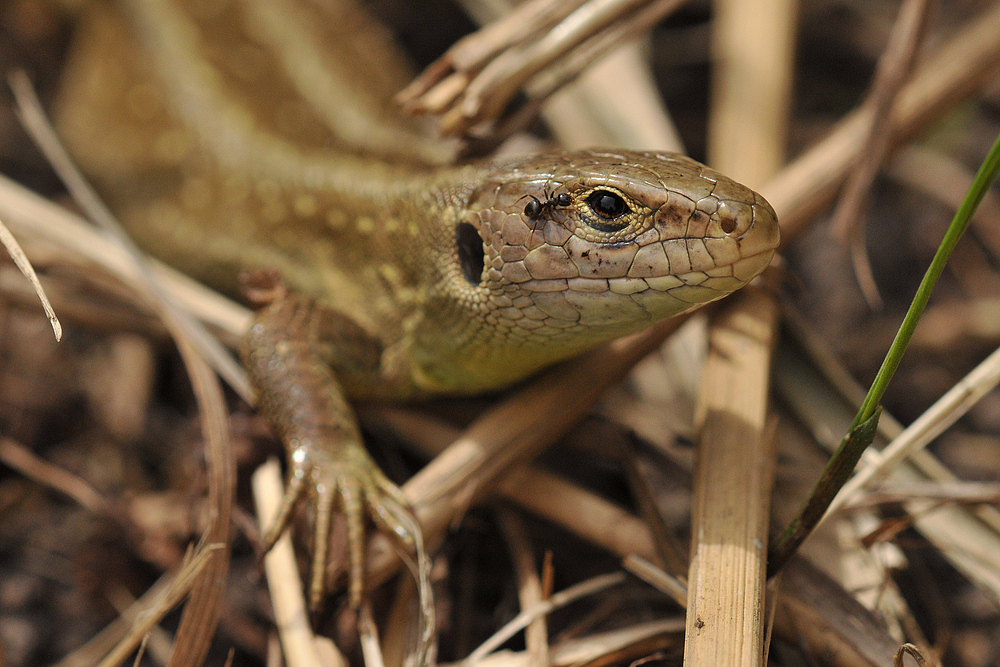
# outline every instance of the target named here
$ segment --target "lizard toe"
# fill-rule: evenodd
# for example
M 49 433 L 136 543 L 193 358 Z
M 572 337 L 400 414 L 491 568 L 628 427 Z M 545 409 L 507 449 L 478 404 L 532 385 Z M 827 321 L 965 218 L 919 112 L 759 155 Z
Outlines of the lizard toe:
M 395 498 L 382 496 L 370 504 L 370 514 L 378 529 L 390 536 L 397 545 L 401 547 L 410 555 L 414 555 L 420 537 L 414 532 L 419 530 L 415 519 L 406 505 L 398 502 Z
M 355 477 L 344 481 L 339 490 L 341 499 L 341 509 L 346 520 L 347 528 L 348 580 L 348 602 L 352 609 L 360 608 L 364 586 L 365 526 L 365 505 L 361 482 Z
M 371 516 L 378 529 L 391 536 L 396 543 L 412 555 L 417 541 L 414 531 L 418 530 L 416 521 L 409 509 L 409 504 L 401 489 L 387 478 L 380 470 L 370 477 L 365 488 L 366 502 Z
M 282 497 L 278 512 L 270 526 L 262 537 L 262 550 L 265 554 L 273 547 L 283 532 L 289 526 L 294 509 L 306 490 L 305 477 L 302 470 L 293 470 L 288 479 L 285 491 Z
M 326 584 L 326 572 L 328 561 L 330 534 L 330 530 L 335 502 L 337 497 L 337 486 L 317 481 L 314 485 L 315 499 L 315 523 L 313 536 L 314 540 L 310 574 L 309 595 L 309 606 L 311 611 L 315 613 L 320 609 L 327 589 Z

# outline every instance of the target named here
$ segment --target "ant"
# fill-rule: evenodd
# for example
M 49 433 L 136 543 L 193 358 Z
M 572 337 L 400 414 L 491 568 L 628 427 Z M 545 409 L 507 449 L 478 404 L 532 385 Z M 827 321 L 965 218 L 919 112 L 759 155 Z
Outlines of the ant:
M 556 207 L 568 207 L 572 202 L 572 197 L 567 193 L 561 193 L 553 197 L 545 192 L 545 202 L 532 195 L 528 195 L 532 200 L 525 205 L 524 212 L 525 216 L 532 220 L 537 220 L 548 209 Z

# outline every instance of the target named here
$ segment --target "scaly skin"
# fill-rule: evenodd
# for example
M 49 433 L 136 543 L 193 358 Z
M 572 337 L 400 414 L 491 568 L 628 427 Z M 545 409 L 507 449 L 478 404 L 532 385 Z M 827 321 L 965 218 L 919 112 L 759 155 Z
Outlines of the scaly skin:
M 471 393 L 502 387 L 588 348 L 729 294 L 766 268 L 779 241 L 774 212 L 760 195 L 683 156 L 655 152 L 575 151 L 454 167 L 430 166 L 435 149 L 402 126 L 383 123 L 361 130 L 352 123 L 371 114 L 381 100 L 355 100 L 356 112 L 344 112 L 315 90 L 332 88 L 338 63 L 322 54 L 344 44 L 316 14 L 318 4 L 279 0 L 233 0 L 195 11 L 196 1 L 137 0 L 123 3 L 124 14 L 102 12 L 85 27 L 60 102 L 60 127 L 70 147 L 140 243 L 158 256 L 221 289 L 234 292 L 240 270 L 273 269 L 282 277 L 272 304 L 260 311 L 242 352 L 266 413 L 288 450 L 290 479 L 280 518 L 264 540 L 271 545 L 285 526 L 300 496 L 309 492 L 317 506 L 317 523 L 310 597 L 315 607 L 323 596 L 329 518 L 338 503 L 348 518 L 352 604 L 360 602 L 364 511 L 405 543 L 412 541 L 395 518 L 401 496 L 367 457 L 347 399 Z M 358 144 L 369 138 L 379 157 L 359 157 Z

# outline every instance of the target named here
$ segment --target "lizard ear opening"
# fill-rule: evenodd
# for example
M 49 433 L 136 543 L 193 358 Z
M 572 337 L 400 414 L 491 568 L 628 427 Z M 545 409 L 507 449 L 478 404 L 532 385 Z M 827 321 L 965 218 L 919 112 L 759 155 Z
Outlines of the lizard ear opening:
M 464 276 L 471 285 L 479 285 L 484 268 L 485 254 L 483 242 L 476 228 L 469 223 L 463 222 L 456 226 L 456 238 L 458 258 Z

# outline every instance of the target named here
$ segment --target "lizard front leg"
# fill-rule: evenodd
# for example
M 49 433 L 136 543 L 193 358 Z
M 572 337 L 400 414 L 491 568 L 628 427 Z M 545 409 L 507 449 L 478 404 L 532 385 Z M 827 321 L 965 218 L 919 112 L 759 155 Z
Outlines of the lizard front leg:
M 308 495 L 315 506 L 314 542 L 309 587 L 310 608 L 319 609 L 324 593 L 332 513 L 339 507 L 346 519 L 349 563 L 349 603 L 356 609 L 362 600 L 365 515 L 411 553 L 419 538 L 411 532 L 416 523 L 400 516 L 408 511 L 401 490 L 387 479 L 365 450 L 355 416 L 330 365 L 330 349 L 337 350 L 338 357 L 362 366 L 376 363 L 380 349 L 353 321 L 298 294 L 288 292 L 273 276 L 261 273 L 251 277 L 256 284 L 247 291 L 254 301 L 268 304 L 259 310 L 241 348 L 242 359 L 259 394 L 259 407 L 284 444 L 288 458 L 288 480 L 279 513 L 263 538 L 265 550 L 270 549 L 289 523 L 299 501 Z

